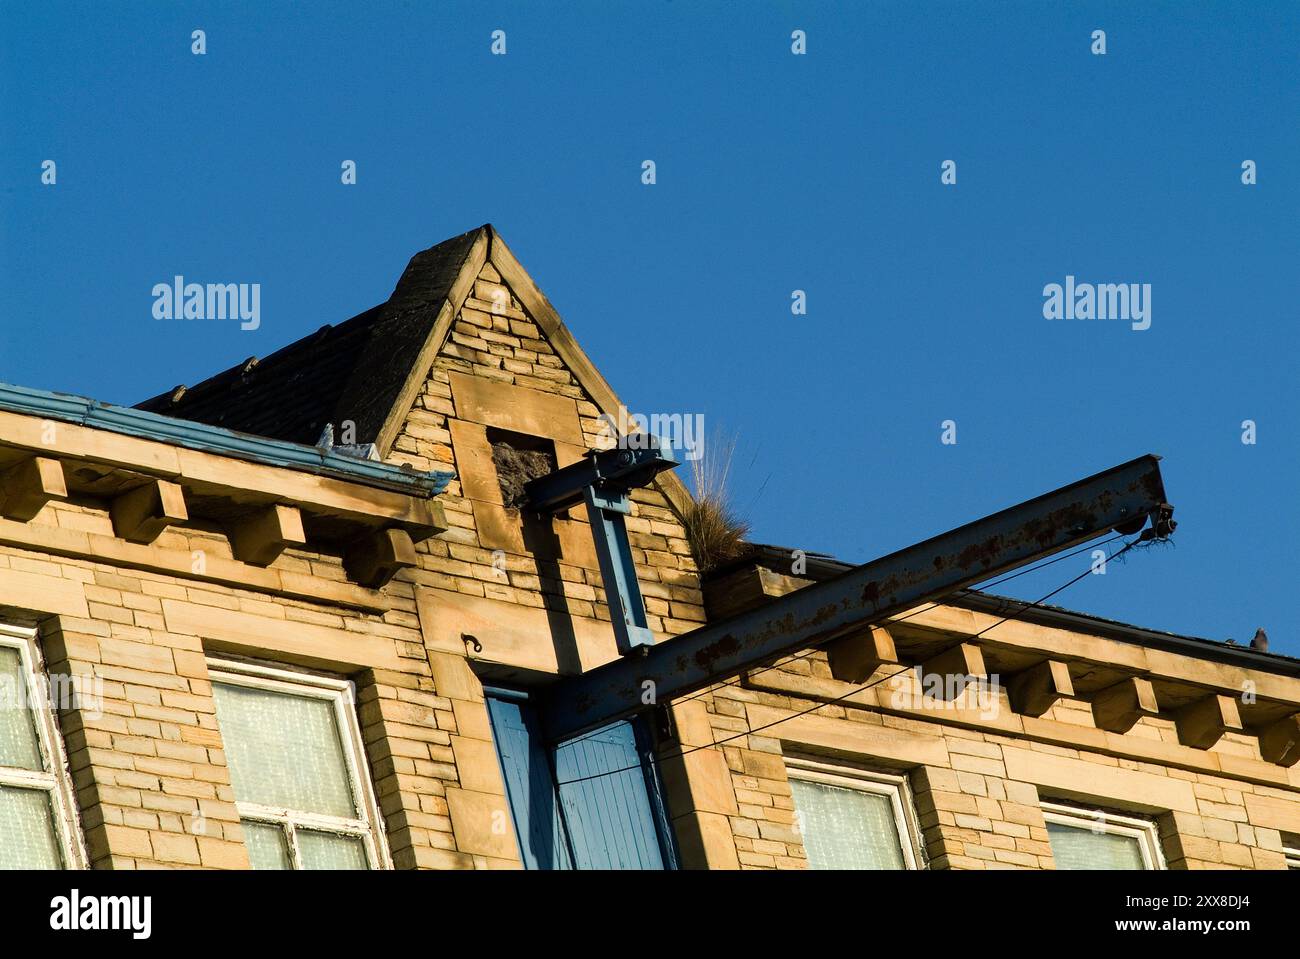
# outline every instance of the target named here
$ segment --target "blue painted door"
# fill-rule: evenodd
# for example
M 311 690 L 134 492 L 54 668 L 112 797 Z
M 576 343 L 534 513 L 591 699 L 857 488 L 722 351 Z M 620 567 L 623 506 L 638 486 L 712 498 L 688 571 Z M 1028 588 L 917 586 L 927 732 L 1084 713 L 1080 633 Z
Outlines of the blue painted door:
M 541 744 L 534 711 L 525 701 L 516 698 L 488 697 L 488 704 L 492 730 L 501 764 L 523 864 L 527 869 L 571 869 L 572 863 L 568 850 L 567 836 L 555 788 L 553 773 Z
M 570 847 L 578 869 L 665 869 L 658 819 L 652 800 L 652 789 L 656 780 L 648 760 L 640 750 L 633 724 L 624 720 L 559 746 L 553 753 L 559 794 L 566 824 L 569 828 Z
M 671 848 L 667 839 L 666 818 L 650 754 L 632 722 L 622 721 L 549 749 L 545 746 L 532 706 L 516 693 L 489 696 L 489 712 L 507 789 L 513 822 L 526 869 L 671 869 Z

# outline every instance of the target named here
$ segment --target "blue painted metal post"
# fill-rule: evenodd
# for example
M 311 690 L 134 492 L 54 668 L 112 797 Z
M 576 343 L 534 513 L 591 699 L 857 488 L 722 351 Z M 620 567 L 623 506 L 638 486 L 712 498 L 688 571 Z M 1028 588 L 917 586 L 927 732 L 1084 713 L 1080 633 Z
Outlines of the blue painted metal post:
M 552 515 L 582 502 L 586 504 L 618 649 L 623 656 L 652 647 L 654 642 L 638 583 L 624 516 L 630 513 L 629 490 L 648 485 L 658 473 L 678 465 L 676 460 L 652 438 L 647 437 L 645 447 L 590 451 L 583 460 L 531 481 L 526 486 L 530 508 L 542 515 Z
M 607 599 L 620 653 L 625 655 L 639 647 L 648 647 L 654 644 L 632 557 L 624 516 L 630 513 L 629 497 L 624 490 L 601 490 L 588 485 L 583 490 Z

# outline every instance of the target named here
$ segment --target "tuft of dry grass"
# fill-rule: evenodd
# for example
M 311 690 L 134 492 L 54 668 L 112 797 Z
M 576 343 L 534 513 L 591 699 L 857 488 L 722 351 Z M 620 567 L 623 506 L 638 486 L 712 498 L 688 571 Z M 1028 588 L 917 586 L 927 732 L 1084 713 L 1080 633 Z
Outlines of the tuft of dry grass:
M 735 449 L 735 440 L 716 437 L 707 444 L 705 456 L 691 462 L 691 477 L 694 494 L 694 502 L 683 519 L 689 542 L 701 572 L 706 573 L 743 552 L 750 529 L 749 524 L 735 513 L 727 485 Z

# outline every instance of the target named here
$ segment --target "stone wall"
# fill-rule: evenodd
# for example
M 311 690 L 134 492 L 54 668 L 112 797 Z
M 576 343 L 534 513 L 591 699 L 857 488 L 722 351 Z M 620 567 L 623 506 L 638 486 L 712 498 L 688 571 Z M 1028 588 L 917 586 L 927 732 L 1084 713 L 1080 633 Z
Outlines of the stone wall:
M 101 700 L 66 703 L 59 715 L 89 859 L 96 868 L 192 867 L 248 868 L 208 675 L 209 658 L 232 655 L 316 669 L 355 681 L 371 776 L 383 811 L 391 856 L 398 867 L 442 864 L 441 853 L 455 847 L 445 797 L 447 786 L 458 781 L 451 743 L 456 727 L 451 702 L 436 695 L 422 639 L 412 584 L 392 583 L 378 601 L 387 608 L 368 612 L 326 602 L 306 602 L 281 595 L 98 562 L 2 547 L 0 551 L 0 608 L 6 621 L 40 626 L 39 644 L 52 677 L 75 677 L 77 689 L 101 695 Z M 69 530 L 112 537 L 108 512 L 89 505 L 49 503 L 27 527 L 38 537 Z M 355 598 L 336 557 L 290 550 L 270 568 L 313 576 L 322 595 L 332 582 L 350 604 Z M 215 565 L 230 558 L 230 546 L 221 532 L 172 528 L 151 549 L 181 551 Z
M 1096 729 L 1087 701 L 1063 698 L 1025 730 L 1002 695 L 994 717 L 982 718 L 978 710 L 929 706 L 896 708 L 891 683 L 883 682 L 845 704 L 826 704 L 826 694 L 815 698 L 787 692 L 834 683 L 825 654 L 818 652 L 749 676 L 747 681 L 718 686 L 677 710 L 687 743 L 714 743 L 725 760 L 725 779 L 713 771 L 706 813 L 714 829 L 726 821 L 741 868 L 770 869 L 808 868 L 787 773 L 786 756 L 812 754 L 831 764 L 842 762 L 906 775 L 929 869 L 1055 868 L 1041 803 L 1057 802 L 1149 819 L 1159 830 L 1161 852 L 1169 869 L 1284 869 L 1283 835 L 1300 835 L 1300 785 L 1291 771 L 1262 760 L 1254 737 L 1231 733 L 1204 752 L 1179 745 L 1171 718 L 1145 716 L 1123 736 Z M 699 857 L 691 864 L 717 866 L 717 858 Z M 869 682 L 890 674 L 898 667 L 882 667 Z M 904 671 L 898 681 L 914 685 L 913 673 Z

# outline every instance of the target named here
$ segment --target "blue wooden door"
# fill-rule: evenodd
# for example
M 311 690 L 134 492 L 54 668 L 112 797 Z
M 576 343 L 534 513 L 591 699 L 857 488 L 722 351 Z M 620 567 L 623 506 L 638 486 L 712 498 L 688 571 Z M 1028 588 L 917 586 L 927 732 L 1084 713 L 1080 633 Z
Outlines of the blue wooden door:
M 632 722 L 621 721 L 548 750 L 543 740 L 533 707 L 519 694 L 495 691 L 488 697 L 489 713 L 505 780 L 514 826 L 526 869 L 671 869 L 671 847 L 667 838 L 666 817 L 649 753 Z
M 565 820 L 569 827 L 570 848 L 579 869 L 665 869 L 658 819 L 652 800 L 653 770 L 639 748 L 633 725 L 623 720 L 559 746 L 554 753 L 558 789 Z
M 489 715 L 506 785 L 509 802 L 524 867 L 530 869 L 571 869 L 572 865 L 563 819 L 555 789 L 553 773 L 543 749 L 533 709 L 524 700 L 492 696 L 488 698 Z

